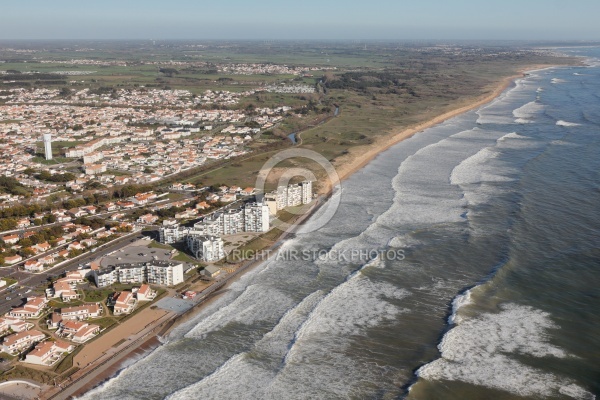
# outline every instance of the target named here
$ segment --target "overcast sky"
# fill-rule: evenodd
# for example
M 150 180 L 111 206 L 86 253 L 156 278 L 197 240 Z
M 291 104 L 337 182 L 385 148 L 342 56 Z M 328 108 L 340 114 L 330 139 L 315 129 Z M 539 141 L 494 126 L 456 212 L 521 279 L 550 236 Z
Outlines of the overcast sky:
M 0 7 L 0 39 L 433 39 L 600 40 L 600 0 L 373 0 L 367 1 L 345 0 L 295 0 L 220 0 L 215 1 L 191 0 L 108 0 L 96 1 L 74 0 L 5 0 Z

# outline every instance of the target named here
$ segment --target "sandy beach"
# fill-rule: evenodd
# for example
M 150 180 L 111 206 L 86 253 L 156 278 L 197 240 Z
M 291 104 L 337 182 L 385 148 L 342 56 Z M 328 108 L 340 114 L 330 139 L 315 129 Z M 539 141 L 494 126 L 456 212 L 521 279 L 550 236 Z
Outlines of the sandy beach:
M 55 388 L 43 394 L 40 398 L 66 399 L 75 394 L 80 395 L 99 385 L 118 372 L 130 354 L 150 351 L 161 344 L 156 338 L 159 333 L 165 335 L 174 328 L 194 317 L 204 306 L 214 299 L 230 284 L 236 280 L 244 273 L 262 263 L 263 261 L 249 262 L 241 267 L 204 300 L 184 314 L 171 313 L 163 310 L 152 310 L 148 307 L 83 349 L 74 359 L 74 365 L 83 368 L 73 376 L 73 381 L 77 380 L 76 384 L 67 383 L 69 389 L 58 394 Z M 417 125 L 391 132 L 370 145 L 354 149 L 347 155 L 337 160 L 335 167 L 341 180 L 346 179 L 363 167 L 380 153 L 392 146 L 422 131 L 468 111 L 478 108 L 492 101 L 511 85 L 515 79 L 522 77 L 526 71 L 549 66 L 532 66 L 515 75 L 504 78 L 492 88 L 488 88 L 488 93 L 474 100 L 457 103 L 457 108 L 437 116 Z M 273 249 L 279 245 L 287 234 L 283 234 L 276 242 Z M 321 194 L 329 195 L 331 187 L 321 189 Z M 310 215 L 306 215 L 295 223 L 300 224 Z M 91 364 L 101 364 L 102 368 Z
M 404 140 L 411 137 L 417 133 L 441 123 L 447 120 L 482 106 L 492 101 L 508 88 L 517 79 L 525 76 L 525 72 L 545 68 L 549 68 L 552 66 L 544 65 L 534 65 L 529 67 L 521 69 L 518 74 L 506 77 L 496 84 L 488 88 L 489 93 L 473 100 L 467 100 L 457 103 L 457 108 L 451 110 L 426 121 L 410 127 L 398 130 L 393 130 L 387 135 L 378 139 L 373 144 L 352 149 L 348 155 L 340 157 L 335 163 L 335 167 L 341 181 L 350 177 L 354 173 L 362 168 L 383 151 Z M 325 187 L 322 192 L 328 193 L 331 188 Z

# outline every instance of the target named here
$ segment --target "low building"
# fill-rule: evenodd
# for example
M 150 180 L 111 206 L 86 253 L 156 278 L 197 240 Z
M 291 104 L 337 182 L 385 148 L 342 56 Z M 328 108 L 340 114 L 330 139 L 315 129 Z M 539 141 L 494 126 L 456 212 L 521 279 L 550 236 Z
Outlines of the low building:
M 102 306 L 98 303 L 94 303 L 90 304 L 86 304 L 78 306 L 72 307 L 63 308 L 60 310 L 60 314 L 63 320 L 82 320 L 90 318 L 96 318 L 102 316 Z
M 5 257 L 5 264 L 10 265 L 17 263 L 23 260 L 23 258 L 19 255 L 13 255 L 15 256 L 11 256 Z
M 44 267 L 44 265 L 37 260 L 29 260 L 24 263 L 24 269 L 29 272 L 39 272 L 43 271 Z
M 6 315 L 11 317 L 20 318 L 38 318 L 41 314 L 47 303 L 47 299 L 40 297 L 29 297 L 23 307 L 16 307 L 10 310 Z
M 71 352 L 75 347 L 71 344 L 59 341 L 53 342 L 46 341 L 38 344 L 32 351 L 28 353 L 24 361 L 24 362 L 37 365 L 49 366 L 53 365 L 62 358 L 65 353 Z
M 128 314 L 132 312 L 134 308 L 136 303 L 136 299 L 134 297 L 132 292 L 128 291 L 121 291 L 118 295 L 114 304 L 113 310 L 113 314 L 116 315 Z
M 19 236 L 15 234 L 10 234 L 12 235 L 7 235 L 2 237 L 2 240 L 7 244 L 16 244 L 20 239 L 20 237 Z
M 10 335 L 5 337 L 2 346 L 3 351 L 10 354 L 13 354 L 19 351 L 27 348 L 33 344 L 41 341 L 46 337 L 43 333 L 37 330 L 27 330 Z
M 221 271 L 220 268 L 214 266 L 208 265 L 210 266 L 206 266 L 202 271 L 202 274 L 207 277 L 211 279 L 212 279 L 219 275 Z
M 136 293 L 136 296 L 138 301 L 149 301 L 153 300 L 156 296 L 156 292 L 152 290 L 150 286 L 146 284 L 142 284 Z

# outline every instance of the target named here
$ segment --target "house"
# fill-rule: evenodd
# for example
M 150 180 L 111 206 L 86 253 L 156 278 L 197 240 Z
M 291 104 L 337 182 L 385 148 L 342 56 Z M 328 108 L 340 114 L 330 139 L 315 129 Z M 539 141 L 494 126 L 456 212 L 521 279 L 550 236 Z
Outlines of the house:
M 55 255 L 53 254 L 49 254 L 51 255 L 47 255 L 38 259 L 39 262 L 44 265 L 48 265 L 54 263 L 55 259 Z
M 10 310 L 6 315 L 11 317 L 22 318 L 38 318 L 43 310 L 47 303 L 47 299 L 43 297 L 32 297 L 27 299 L 27 301 L 23 307 L 16 307 Z
M 31 329 L 35 325 L 33 324 L 14 317 L 6 316 L 1 318 L 0 319 L 0 332 L 4 332 L 10 329 L 14 332 L 19 332 Z
M 143 284 L 136 293 L 137 300 L 140 301 L 149 301 L 153 300 L 156 296 L 156 292 L 152 290 L 150 286 L 146 284 Z
M 84 247 L 81 243 L 77 242 L 72 242 L 74 243 L 69 244 L 68 247 L 69 250 L 80 250 L 84 249 Z
M 118 206 L 114 203 L 111 202 L 106 204 L 105 203 L 104 207 L 106 210 L 106 211 L 110 212 L 118 210 Z
M 37 260 L 29 260 L 24 263 L 24 268 L 26 271 L 33 272 L 39 272 L 43 271 L 44 267 L 44 265 Z
M 53 342 L 48 341 L 37 344 L 33 350 L 27 354 L 24 362 L 32 364 L 47 366 L 53 365 L 62 358 L 63 354 L 71 352 L 75 347 L 74 345 L 59 341 Z
M 10 335 L 4 338 L 2 345 L 3 351 L 10 354 L 13 354 L 23 349 L 28 348 L 32 344 L 40 341 L 44 339 L 45 335 L 41 332 L 37 330 L 27 330 Z
M 199 210 L 204 210 L 211 207 L 210 206 L 206 201 L 205 201 L 203 201 L 196 204 L 196 209 Z
M 45 243 L 42 243 L 32 246 L 36 251 L 38 253 L 42 253 L 47 251 L 51 249 L 52 246 L 47 242 L 43 242 Z
M 11 256 L 5 257 L 5 264 L 10 265 L 14 264 L 23 260 L 23 258 L 19 255 L 13 255 L 15 256 Z
M 127 314 L 133 311 L 135 304 L 135 299 L 132 292 L 126 291 L 122 291 L 118 296 L 115 301 L 113 311 L 114 315 L 118 315 Z
M 87 215 L 87 212 L 82 209 L 78 208 L 73 208 L 68 210 L 69 213 L 72 217 L 77 218 Z
M 17 228 L 25 228 L 30 226 L 31 224 L 29 219 L 25 218 L 21 219 L 19 219 L 16 224 Z
M 225 203 L 232 202 L 236 200 L 236 194 L 234 193 L 229 193 L 223 195 L 220 200 Z
M 77 343 L 84 343 L 92 338 L 97 335 L 101 328 L 97 325 L 91 324 L 87 325 L 83 327 L 73 335 L 72 340 Z
M 85 270 L 80 270 L 68 271 L 66 274 L 65 278 L 61 278 L 60 281 L 65 280 L 72 284 L 83 283 L 85 282 L 85 277 L 89 271 L 89 269 Z
M 87 206 L 82 207 L 82 209 L 86 211 L 87 211 L 88 214 L 92 215 L 96 214 L 97 210 L 97 208 L 95 206 L 91 205 Z
M 97 334 L 100 330 L 100 326 L 79 321 L 65 321 L 60 324 L 60 332 L 59 332 L 61 336 L 71 338 L 74 342 L 82 343 L 90 339 Z
M 130 201 L 120 201 L 116 203 L 121 209 L 130 209 L 135 207 L 135 203 L 134 203 Z
M 152 224 L 157 221 L 159 217 L 155 215 L 148 213 L 150 214 L 146 214 L 139 217 L 137 221 L 139 223 L 148 224 Z
M 86 304 L 78 306 L 63 308 L 60 310 L 60 314 L 63 320 L 81 320 L 89 318 L 95 318 L 101 316 L 102 312 L 102 306 L 98 303 L 94 303 L 90 304 Z
M 251 187 L 248 187 L 244 189 L 239 193 L 243 196 L 247 196 L 256 194 L 255 193 L 255 188 Z
M 59 257 L 68 258 L 69 254 L 69 251 L 67 250 L 63 250 L 59 252 L 58 251 L 58 255 Z
M 7 235 L 2 237 L 2 240 L 7 244 L 15 244 L 20 240 L 19 236 L 15 234 L 10 234 L 12 235 Z
M 58 281 L 53 284 L 54 293 L 54 297 L 60 297 L 63 302 L 67 302 L 71 300 L 77 300 L 80 296 L 74 289 L 69 282 L 65 281 Z
M 81 241 L 81 245 L 82 244 L 89 248 L 97 244 L 98 243 L 97 240 L 93 239 L 89 238 L 91 239 L 85 239 Z

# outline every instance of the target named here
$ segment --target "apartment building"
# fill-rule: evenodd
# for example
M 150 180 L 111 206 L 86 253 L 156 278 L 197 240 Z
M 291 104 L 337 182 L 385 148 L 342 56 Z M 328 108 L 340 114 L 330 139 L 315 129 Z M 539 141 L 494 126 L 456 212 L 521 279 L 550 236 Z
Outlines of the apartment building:
M 179 263 L 163 261 L 155 261 L 151 263 L 147 263 L 147 282 L 150 284 L 169 286 L 173 286 L 183 282 L 184 278 L 183 264 Z
M 168 286 L 176 285 L 184 281 L 183 272 L 183 264 L 181 263 L 155 260 L 150 262 L 125 264 L 119 264 L 95 270 L 92 273 L 96 286 L 100 288 L 109 286 L 115 283 L 145 283 Z
M 244 232 L 267 232 L 270 226 L 269 217 L 269 208 L 266 204 L 262 203 L 247 203 L 244 208 Z
M 215 262 L 225 257 L 223 240 L 219 237 L 215 236 L 195 236 L 189 235 L 187 238 L 187 244 L 188 248 L 196 258 L 205 262 Z
M 276 210 L 281 210 L 285 208 L 310 203 L 312 200 L 313 192 L 312 185 L 312 181 L 304 181 L 298 184 L 291 184 L 287 186 L 280 186 L 272 193 L 265 195 L 269 202 L 272 202 L 274 196 L 275 200 Z M 272 213 L 272 205 L 270 208 Z

